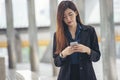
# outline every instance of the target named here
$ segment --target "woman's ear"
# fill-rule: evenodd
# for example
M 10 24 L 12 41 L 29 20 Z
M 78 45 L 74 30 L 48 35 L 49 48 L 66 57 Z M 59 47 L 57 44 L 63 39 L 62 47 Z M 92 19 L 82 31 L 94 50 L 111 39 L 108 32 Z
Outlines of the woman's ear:
M 79 12 L 75 11 L 76 16 L 79 14 L 77 13 Z

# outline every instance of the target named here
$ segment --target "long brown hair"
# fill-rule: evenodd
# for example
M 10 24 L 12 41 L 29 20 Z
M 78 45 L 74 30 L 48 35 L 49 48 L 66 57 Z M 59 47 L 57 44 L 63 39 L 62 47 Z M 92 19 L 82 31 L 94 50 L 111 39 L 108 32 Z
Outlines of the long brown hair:
M 79 14 L 77 9 L 75 5 L 72 1 L 63 1 L 58 5 L 57 14 L 57 24 L 56 37 L 56 54 L 59 54 L 68 44 L 67 37 L 66 39 L 65 32 L 65 28 L 64 28 L 66 24 L 64 23 L 63 19 L 64 15 L 64 11 L 68 8 L 74 10 L 72 11 L 77 11 L 78 15 L 76 17 L 77 24 L 78 23 L 82 24 L 81 23 L 81 22 Z

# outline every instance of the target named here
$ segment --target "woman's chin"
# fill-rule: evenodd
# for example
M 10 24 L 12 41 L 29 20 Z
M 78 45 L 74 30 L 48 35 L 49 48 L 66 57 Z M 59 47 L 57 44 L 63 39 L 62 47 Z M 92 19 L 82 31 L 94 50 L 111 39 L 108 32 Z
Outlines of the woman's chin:
M 68 26 L 73 26 L 73 23 L 69 23 Z

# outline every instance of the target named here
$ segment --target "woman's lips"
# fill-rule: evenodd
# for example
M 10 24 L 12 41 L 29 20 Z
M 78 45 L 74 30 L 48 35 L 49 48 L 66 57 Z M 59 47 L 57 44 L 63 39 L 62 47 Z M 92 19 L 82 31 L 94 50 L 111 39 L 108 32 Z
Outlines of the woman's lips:
M 68 22 L 69 25 L 72 21 L 69 21 L 71 22 Z

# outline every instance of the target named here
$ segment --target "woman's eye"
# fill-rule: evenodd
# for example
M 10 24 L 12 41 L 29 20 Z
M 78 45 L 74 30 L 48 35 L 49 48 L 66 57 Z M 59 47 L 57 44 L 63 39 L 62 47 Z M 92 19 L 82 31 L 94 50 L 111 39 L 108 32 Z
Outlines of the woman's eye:
M 72 13 L 68 15 L 70 16 L 74 15 L 72 14 Z

